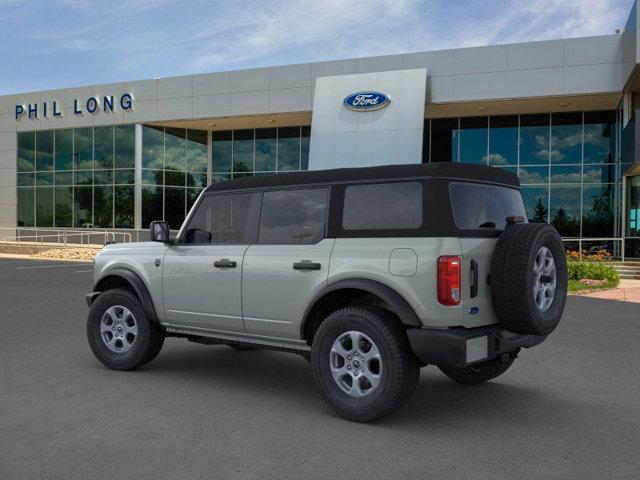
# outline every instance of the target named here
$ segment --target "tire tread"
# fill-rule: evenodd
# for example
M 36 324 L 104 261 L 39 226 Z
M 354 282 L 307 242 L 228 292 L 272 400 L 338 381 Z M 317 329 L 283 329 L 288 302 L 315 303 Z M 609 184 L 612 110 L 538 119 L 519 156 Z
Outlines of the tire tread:
M 314 378 L 323 398 L 336 413 L 346 419 L 355 422 L 364 423 L 374 421 L 399 409 L 408 403 L 416 389 L 418 383 L 420 371 L 417 360 L 411 349 L 404 329 L 390 312 L 381 308 L 372 306 L 358 306 L 339 309 L 330 314 L 321 324 L 314 338 L 314 345 L 329 330 L 347 317 L 355 317 L 364 319 L 382 336 L 387 340 L 390 360 L 394 362 L 395 380 L 381 405 L 370 408 L 364 408 L 362 412 L 355 412 L 338 401 L 324 388 L 321 377 L 328 374 L 319 358 L 319 348 L 312 349 L 312 365 L 314 372 Z
M 87 319 L 87 336 L 90 347 L 97 359 L 108 368 L 116 370 L 131 370 L 145 365 L 152 361 L 159 353 L 164 343 L 165 336 L 162 327 L 156 322 L 149 318 L 137 297 L 128 290 L 117 288 L 101 293 L 92 306 Z M 109 298 L 121 296 L 136 305 L 137 309 L 136 315 L 139 331 L 147 332 L 140 335 L 134 352 L 131 356 L 120 358 L 109 352 L 104 351 L 95 339 L 93 323 L 101 320 L 95 316 L 105 303 L 109 306 Z
M 553 241 L 562 246 L 560 238 L 555 229 L 547 224 L 520 224 L 510 225 L 504 230 L 497 243 L 494 252 L 491 265 L 491 286 L 490 290 L 493 308 L 497 318 L 506 329 L 517 333 L 541 335 L 549 333 L 535 319 L 538 313 L 534 310 L 529 293 L 531 286 L 531 270 L 524 263 L 535 253 L 531 250 L 544 235 L 551 235 L 555 237 Z M 564 258 L 556 258 L 556 268 L 559 273 L 558 280 L 558 300 L 561 304 L 557 314 L 557 320 L 551 329 L 555 328 L 564 307 L 566 292 L 566 262 Z

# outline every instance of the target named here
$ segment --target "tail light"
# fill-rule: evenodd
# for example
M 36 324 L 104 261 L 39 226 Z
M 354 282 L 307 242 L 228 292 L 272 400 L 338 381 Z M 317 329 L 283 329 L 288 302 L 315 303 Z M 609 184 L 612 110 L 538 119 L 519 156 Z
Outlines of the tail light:
M 457 256 L 442 256 L 438 258 L 438 300 L 440 304 L 452 306 L 460 304 L 461 280 L 461 259 Z

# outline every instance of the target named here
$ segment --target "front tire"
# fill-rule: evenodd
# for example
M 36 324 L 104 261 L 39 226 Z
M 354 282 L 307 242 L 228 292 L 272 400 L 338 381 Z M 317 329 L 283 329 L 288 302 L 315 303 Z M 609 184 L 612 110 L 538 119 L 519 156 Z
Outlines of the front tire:
M 114 370 L 130 370 L 145 365 L 154 359 L 160 351 L 164 342 L 164 333 L 162 327 L 147 316 L 139 300 L 129 291 L 122 289 L 113 289 L 100 294 L 91 307 L 87 321 L 87 336 L 90 347 L 96 358 L 105 366 Z
M 485 382 L 496 378 L 506 372 L 513 363 L 516 357 L 511 354 L 505 354 L 499 356 L 494 359 L 461 368 L 438 367 L 444 374 L 456 382 L 467 385 L 473 385 Z
M 395 317 L 384 309 L 360 306 L 344 308 L 333 312 L 321 325 L 314 337 L 311 354 L 311 365 L 316 383 L 324 400 L 339 415 L 354 422 L 370 422 L 389 414 L 405 405 L 414 393 L 419 377 L 419 366 L 409 344 L 406 333 Z

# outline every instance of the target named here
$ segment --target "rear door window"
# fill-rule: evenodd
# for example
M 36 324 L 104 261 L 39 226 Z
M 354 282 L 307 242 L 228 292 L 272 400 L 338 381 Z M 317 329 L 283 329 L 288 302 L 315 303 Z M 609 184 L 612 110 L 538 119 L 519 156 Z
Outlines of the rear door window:
M 521 216 L 526 219 L 526 215 L 520 191 L 517 189 L 499 186 L 458 182 L 452 182 L 449 187 L 451 201 L 455 223 L 458 228 L 464 230 L 470 230 L 487 229 L 492 230 L 505 228 L 507 218 L 513 216 Z
M 328 188 L 310 188 L 308 189 L 269 191 L 263 194 L 263 199 L 259 230 L 259 244 L 314 244 L 324 238 L 328 203 Z
M 342 228 L 346 230 L 400 230 L 417 229 L 422 226 L 423 218 L 423 208 L 422 185 L 417 182 L 397 182 L 389 183 L 352 185 L 345 188 Z

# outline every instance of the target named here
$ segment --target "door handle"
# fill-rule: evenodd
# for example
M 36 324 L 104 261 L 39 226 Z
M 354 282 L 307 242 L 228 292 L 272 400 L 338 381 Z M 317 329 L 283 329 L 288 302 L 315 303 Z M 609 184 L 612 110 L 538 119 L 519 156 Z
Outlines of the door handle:
M 227 258 L 226 258 L 214 262 L 214 267 L 219 268 L 236 268 L 237 265 L 235 261 L 231 261 Z
M 312 262 L 309 260 L 302 260 L 302 261 L 294 263 L 293 265 L 293 269 L 298 270 L 320 270 L 321 268 L 321 264 L 319 263 Z
M 470 269 L 472 280 L 470 288 L 470 297 L 473 298 L 478 295 L 478 263 L 474 260 L 470 260 Z

